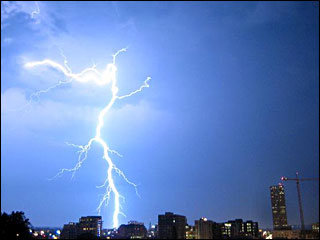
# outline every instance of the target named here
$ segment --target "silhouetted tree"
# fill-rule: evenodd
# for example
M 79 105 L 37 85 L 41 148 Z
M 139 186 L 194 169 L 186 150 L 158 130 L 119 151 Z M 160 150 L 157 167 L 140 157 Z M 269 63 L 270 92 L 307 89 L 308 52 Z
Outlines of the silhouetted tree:
M 1 222 L 0 220 L 1 226 L 1 239 L 30 239 L 33 237 L 32 236 L 29 230 L 30 230 L 31 225 L 28 218 L 27 220 L 24 215 L 24 212 L 20 212 L 16 211 L 18 212 L 12 212 L 10 215 L 6 213 L 5 212 L 1 213 Z

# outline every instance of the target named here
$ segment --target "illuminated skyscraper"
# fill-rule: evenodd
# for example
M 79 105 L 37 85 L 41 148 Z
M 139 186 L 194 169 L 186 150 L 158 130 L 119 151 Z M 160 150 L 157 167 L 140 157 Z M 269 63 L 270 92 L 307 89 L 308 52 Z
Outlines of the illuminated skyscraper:
M 285 199 L 285 195 L 284 186 L 280 184 L 279 185 L 270 187 L 271 197 L 272 212 L 273 220 L 273 224 L 274 230 L 281 230 L 290 229 L 290 228 L 287 223 L 287 217 Z

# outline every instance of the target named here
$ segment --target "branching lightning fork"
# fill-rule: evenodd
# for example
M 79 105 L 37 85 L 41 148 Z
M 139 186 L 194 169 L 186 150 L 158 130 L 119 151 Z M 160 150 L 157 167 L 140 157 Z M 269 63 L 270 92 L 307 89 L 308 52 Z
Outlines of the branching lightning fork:
M 36 10 L 32 11 L 31 16 L 31 18 L 35 18 L 35 15 L 40 14 L 40 9 L 38 1 L 35 2 L 36 8 Z
M 105 188 L 105 192 L 97 209 L 100 215 L 101 208 L 104 204 L 108 205 L 112 193 L 114 196 L 113 228 L 117 228 L 119 224 L 118 219 L 119 214 L 125 215 L 121 211 L 121 206 L 118 199 L 125 198 L 121 195 L 120 195 L 114 182 L 112 173 L 115 172 L 125 180 L 126 182 L 134 187 L 138 196 L 137 185 L 130 181 L 120 169 L 116 167 L 111 158 L 109 153 L 115 154 L 122 157 L 119 153 L 114 150 L 110 149 L 106 142 L 105 142 L 101 136 L 101 130 L 104 125 L 104 118 L 117 99 L 123 99 L 131 96 L 139 92 L 144 88 L 149 87 L 148 83 L 151 78 L 149 77 L 145 80 L 143 85 L 138 89 L 126 95 L 118 96 L 118 91 L 116 73 L 117 69 L 116 64 L 116 57 L 122 52 L 124 52 L 128 49 L 124 48 L 114 53 L 112 63 L 108 64 L 103 72 L 99 72 L 95 66 L 85 69 L 79 73 L 76 74 L 72 72 L 67 63 L 66 57 L 61 53 L 64 58 L 64 66 L 49 59 L 41 61 L 25 63 L 25 67 L 29 68 L 44 65 L 51 67 L 63 73 L 67 77 L 71 79 L 65 82 L 61 82 L 45 90 L 43 90 L 33 94 L 33 96 L 39 97 L 39 94 L 50 91 L 64 83 L 68 83 L 74 80 L 80 82 L 86 83 L 92 81 L 98 85 L 106 85 L 110 83 L 112 96 L 110 101 L 106 105 L 99 113 L 95 136 L 89 140 L 86 145 L 78 145 L 70 143 L 65 143 L 71 146 L 79 148 L 79 154 L 77 163 L 72 169 L 61 169 L 54 178 L 60 176 L 65 172 L 72 172 L 72 178 L 76 171 L 80 168 L 82 164 L 87 158 L 88 151 L 89 151 L 93 142 L 98 142 L 104 149 L 103 158 L 107 161 L 108 165 L 107 176 L 103 185 L 99 186 Z

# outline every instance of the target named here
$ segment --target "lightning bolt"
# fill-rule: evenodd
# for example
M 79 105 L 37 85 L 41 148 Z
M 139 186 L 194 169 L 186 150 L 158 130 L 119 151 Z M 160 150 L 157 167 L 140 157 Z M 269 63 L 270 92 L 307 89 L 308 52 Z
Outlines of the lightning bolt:
M 36 10 L 32 11 L 31 16 L 31 18 L 34 18 L 36 14 L 40 14 L 40 9 L 38 1 L 35 2 L 36 8 Z
M 118 220 L 119 214 L 124 215 L 121 211 L 121 206 L 119 200 L 121 198 L 125 199 L 118 191 L 113 178 L 113 173 L 115 172 L 125 180 L 129 184 L 134 187 L 137 195 L 139 196 L 137 189 L 137 185 L 129 180 L 126 176 L 113 162 L 109 154 L 115 154 L 120 157 L 123 156 L 116 151 L 111 149 L 101 136 L 101 130 L 104 125 L 104 118 L 115 102 L 115 101 L 129 97 L 139 92 L 144 88 L 149 87 L 148 82 L 152 79 L 148 76 L 143 85 L 138 89 L 126 95 L 118 96 L 118 91 L 116 74 L 117 70 L 116 63 L 116 58 L 120 53 L 125 52 L 128 48 L 124 48 L 117 51 L 113 56 L 112 54 L 113 59 L 112 63 L 107 64 L 106 68 L 101 72 L 98 71 L 95 66 L 85 69 L 79 73 L 73 73 L 71 69 L 68 66 L 66 57 L 61 53 L 64 58 L 64 66 L 47 58 L 43 61 L 29 62 L 25 64 L 26 69 L 42 65 L 51 67 L 62 73 L 71 80 L 67 81 L 60 81 L 55 85 L 44 90 L 38 92 L 32 95 L 39 98 L 39 94 L 47 92 L 65 83 L 68 83 L 74 80 L 78 82 L 87 83 L 92 81 L 94 83 L 99 86 L 111 84 L 111 90 L 112 96 L 110 100 L 100 112 L 98 117 L 98 121 L 95 132 L 95 136 L 89 140 L 86 145 L 78 145 L 66 142 L 67 145 L 79 148 L 78 160 L 75 166 L 70 169 L 61 169 L 54 178 L 60 176 L 65 172 L 72 172 L 72 177 L 81 166 L 86 159 L 89 151 L 93 142 L 99 143 L 103 149 L 103 158 L 108 163 L 107 175 L 104 183 L 97 188 L 105 188 L 105 192 L 97 208 L 99 215 L 103 204 L 108 205 L 112 193 L 114 197 L 113 228 L 117 228 L 119 224 Z

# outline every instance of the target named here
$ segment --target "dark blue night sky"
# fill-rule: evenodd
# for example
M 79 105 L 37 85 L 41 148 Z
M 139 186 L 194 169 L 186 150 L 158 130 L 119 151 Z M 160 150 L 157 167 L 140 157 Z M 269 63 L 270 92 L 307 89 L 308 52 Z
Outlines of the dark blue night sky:
M 122 204 L 126 217 L 120 217 L 120 224 L 133 220 L 156 223 L 158 214 L 170 211 L 187 216 L 189 224 L 204 216 L 217 222 L 240 218 L 257 221 L 261 227 L 272 227 L 271 205 L 269 187 L 280 182 L 280 176 L 294 177 L 296 170 L 304 177 L 319 177 L 319 2 L 39 2 L 40 13 L 30 17 L 36 6 L 34 2 L 5 3 L 1 2 L 1 211 L 23 210 L 34 226 L 61 226 L 70 221 L 77 221 L 81 216 L 94 215 L 102 193 L 96 186 L 102 184 L 106 175 L 107 164 L 102 158 L 102 148 L 94 143 L 86 162 L 71 181 L 71 174 L 49 181 L 62 168 L 72 168 L 77 161 L 76 149 L 64 143 L 85 144 L 94 134 L 98 113 L 111 96 L 109 90 L 81 84 L 65 85 L 41 96 L 26 109 L 20 109 L 34 92 L 51 86 L 64 78 L 62 74 L 49 68 L 26 70 L 23 65 L 29 61 L 37 61 L 49 58 L 63 64 L 61 49 L 74 73 L 96 63 L 99 70 L 112 61 L 112 54 L 125 46 L 129 50 L 117 58 L 119 92 L 125 94 L 138 88 L 147 76 L 151 75 L 150 87 L 140 93 L 115 104 L 106 119 L 103 135 L 112 148 L 123 154 L 123 158 L 113 157 L 115 162 L 138 187 L 141 198 L 137 197 L 133 188 L 116 175 L 116 183 L 126 199 Z M 319 221 L 319 182 L 303 182 L 302 196 L 306 225 Z M 289 225 L 299 224 L 298 200 L 294 182 L 285 182 Z M 113 199 L 102 212 L 105 227 L 112 227 Z

